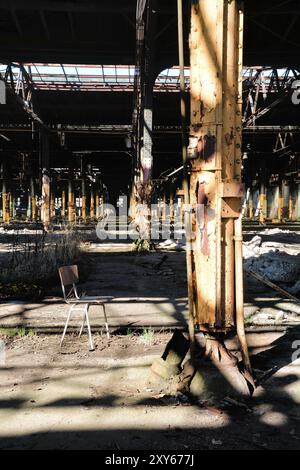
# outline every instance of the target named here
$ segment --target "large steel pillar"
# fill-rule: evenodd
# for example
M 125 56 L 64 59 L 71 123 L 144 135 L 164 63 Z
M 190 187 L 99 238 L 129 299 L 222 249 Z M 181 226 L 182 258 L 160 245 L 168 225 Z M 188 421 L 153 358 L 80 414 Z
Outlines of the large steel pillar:
M 81 157 L 81 213 L 82 221 L 85 223 L 87 219 L 87 204 L 86 185 L 86 172 L 85 163 L 83 157 Z
M 30 189 L 31 207 L 31 219 L 34 223 L 37 219 L 37 204 L 35 190 L 35 181 L 33 177 L 31 177 L 30 180 Z
M 74 176 L 73 171 L 73 164 L 72 157 L 69 161 L 69 165 L 68 184 L 68 223 L 72 225 L 75 221 L 75 204 L 74 193 L 73 180 Z
M 92 184 L 90 192 L 90 220 L 93 221 L 94 221 L 95 217 L 95 200 L 94 189 L 93 184 Z
M 41 175 L 41 198 L 42 202 L 41 207 L 41 220 L 43 224 L 45 230 L 48 231 L 50 226 L 50 188 L 49 162 L 49 136 L 44 130 L 40 129 L 39 136 L 39 158 Z
M 296 219 L 297 221 L 300 220 L 300 184 L 299 182 L 296 186 L 296 210 L 295 208 L 296 215 Z
M 149 185 L 151 182 L 153 165 L 152 144 L 153 118 L 153 90 L 154 82 L 150 78 L 150 82 L 145 85 L 144 92 L 144 105 L 142 125 L 143 139 L 143 144 L 141 148 L 140 164 L 141 168 L 141 180 L 144 185 Z
M 261 163 L 259 179 L 259 222 L 260 224 L 264 224 L 266 220 L 267 216 L 267 183 L 266 164 L 266 160 L 263 156 L 261 159 Z
M 134 149 L 133 172 L 133 185 L 130 198 L 131 217 L 134 219 L 137 215 L 136 205 L 140 203 L 150 207 L 152 187 L 152 172 L 153 166 L 152 143 L 153 115 L 153 88 L 156 76 L 158 71 L 155 67 L 155 38 L 157 15 L 157 0 L 139 0 L 137 3 L 137 14 L 136 19 L 137 23 L 136 50 L 135 94 L 135 102 L 133 118 Z M 146 235 L 147 229 L 141 231 Z M 150 237 L 150 230 L 148 230 L 149 234 L 146 238 Z M 148 214 L 142 214 L 147 218 Z
M 65 220 L 66 208 L 66 192 L 64 188 L 64 186 L 61 193 L 61 218 L 63 222 Z
M 243 188 L 241 177 L 242 56 L 243 32 L 243 13 L 237 0 L 193 0 L 191 14 L 190 51 L 191 117 L 190 138 L 188 156 L 191 166 L 190 191 L 190 200 L 193 210 L 192 225 L 193 237 L 192 250 L 194 309 L 194 323 L 202 331 L 207 334 L 210 353 L 214 348 L 217 355 L 222 355 L 224 334 L 236 329 L 241 345 L 245 368 L 251 371 L 244 329 L 243 306 L 243 281 L 241 216 Z
M 282 188 L 283 184 L 282 180 L 280 179 L 278 187 L 278 199 L 277 203 L 278 213 L 278 217 L 277 217 L 279 222 L 282 222 L 283 218 L 283 192 Z
M 7 166 L 5 160 L 3 160 L 2 165 L 2 217 L 3 223 L 8 223 L 10 222 L 9 201 L 9 197 L 7 185 Z

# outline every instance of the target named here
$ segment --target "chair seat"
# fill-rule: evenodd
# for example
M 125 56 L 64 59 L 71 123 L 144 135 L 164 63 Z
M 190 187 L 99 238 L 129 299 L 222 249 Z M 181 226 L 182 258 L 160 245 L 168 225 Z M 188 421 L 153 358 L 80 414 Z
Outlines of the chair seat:
M 73 304 L 82 303 L 88 303 L 103 304 L 112 299 L 114 298 L 111 296 L 91 296 L 83 295 L 85 296 L 81 296 L 79 299 L 73 298 L 68 300 L 69 303 L 75 303 Z

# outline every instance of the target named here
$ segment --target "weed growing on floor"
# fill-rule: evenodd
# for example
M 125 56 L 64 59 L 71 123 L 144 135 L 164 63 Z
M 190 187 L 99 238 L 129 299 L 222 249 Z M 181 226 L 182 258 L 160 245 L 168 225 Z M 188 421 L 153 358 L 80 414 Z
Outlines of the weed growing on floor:
M 148 346 L 152 345 L 154 341 L 154 331 L 149 329 L 143 329 L 142 333 L 139 338 L 139 341 L 144 344 Z
M 34 336 L 35 334 L 33 330 L 29 328 L 22 326 L 23 327 L 7 328 L 0 328 L 0 336 L 3 337 L 12 338 L 17 337 Z

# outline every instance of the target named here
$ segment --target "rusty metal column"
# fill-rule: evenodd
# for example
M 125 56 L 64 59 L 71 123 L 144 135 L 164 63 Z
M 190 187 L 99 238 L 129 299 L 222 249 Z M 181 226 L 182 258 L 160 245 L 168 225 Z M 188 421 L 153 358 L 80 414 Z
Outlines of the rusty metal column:
M 94 221 L 95 217 L 95 201 L 94 188 L 95 187 L 91 186 L 90 195 L 90 217 L 91 221 Z
M 35 189 L 35 182 L 33 177 L 31 177 L 30 180 L 30 189 L 31 207 L 31 220 L 35 222 L 37 218 L 37 207 Z
M 9 223 L 10 221 L 9 206 L 9 196 L 7 190 L 7 166 L 5 161 L 3 161 L 2 166 L 2 217 L 3 223 Z
M 295 219 L 295 214 L 294 207 L 295 209 L 294 198 L 294 186 L 292 181 L 290 178 L 289 183 L 289 192 L 288 211 L 288 218 L 289 220 L 294 221 Z
M 133 121 L 133 128 L 135 152 L 135 159 L 133 163 L 133 187 L 130 199 L 130 207 L 131 219 L 141 215 L 146 219 L 140 232 L 142 239 L 150 240 L 151 228 L 150 210 L 152 187 L 152 172 L 153 166 L 152 143 L 153 113 L 153 87 L 158 71 L 155 67 L 155 48 L 156 42 L 155 37 L 157 18 L 157 0 L 139 0 L 137 3 L 137 14 L 136 19 L 137 25 L 136 48 L 135 93 L 135 97 Z M 139 206 L 138 210 L 139 214 L 137 212 L 137 204 Z
M 299 182 L 296 186 L 296 206 L 295 213 L 296 211 L 295 218 L 297 221 L 300 220 L 300 184 Z
M 241 151 L 242 61 L 243 13 L 237 0 L 192 0 L 190 44 L 191 124 L 188 154 L 191 164 L 190 194 L 192 204 L 199 212 L 195 211 L 193 228 L 195 240 L 193 244 L 194 296 L 196 301 L 195 322 L 200 329 L 220 341 L 211 341 L 210 348 L 216 350 L 216 358 L 224 348 L 222 342 L 223 334 L 236 329 L 238 333 L 246 369 L 250 369 L 247 346 L 245 340 L 243 318 L 243 285 L 241 249 L 241 203 L 243 192 L 241 181 Z
M 56 219 L 55 218 L 55 202 L 56 196 L 54 191 L 53 184 L 52 186 L 50 196 L 50 220 Z
M 85 224 L 87 217 L 87 206 L 86 187 L 86 178 L 85 163 L 83 157 L 81 157 L 81 202 L 82 200 L 81 207 L 81 214 L 82 220 Z
M 283 194 L 282 187 L 283 183 L 281 179 L 278 184 L 278 201 L 277 205 L 278 209 L 278 220 L 280 223 L 283 219 Z
M 260 224 L 264 224 L 266 219 L 267 210 L 266 203 L 266 186 L 264 177 L 262 174 L 262 178 L 260 182 L 259 199 L 259 222 Z
M 10 219 L 14 219 L 15 217 L 15 200 L 14 191 L 12 187 L 12 191 L 9 194 L 9 209 Z
M 74 210 L 75 206 L 74 196 L 73 179 L 73 162 L 71 158 L 69 161 L 69 165 L 68 186 L 68 222 L 72 225 L 75 221 L 75 214 Z
M 253 190 L 251 186 L 250 190 L 249 201 L 249 209 L 248 216 L 251 220 L 253 217 Z
M 50 186 L 49 163 L 49 136 L 44 130 L 40 129 L 39 134 L 39 154 L 40 170 L 42 175 L 41 180 L 41 194 L 42 198 L 41 213 L 41 220 L 43 224 L 46 231 L 48 231 L 50 226 Z
M 62 189 L 61 198 L 61 216 L 62 222 L 65 218 L 66 210 L 66 192 L 64 188 Z
M 151 78 L 149 83 L 146 84 L 144 90 L 145 95 L 144 98 L 143 123 L 143 145 L 141 149 L 141 180 L 144 185 L 147 185 L 151 183 L 153 165 L 152 144 L 153 117 L 153 88 L 154 84 Z

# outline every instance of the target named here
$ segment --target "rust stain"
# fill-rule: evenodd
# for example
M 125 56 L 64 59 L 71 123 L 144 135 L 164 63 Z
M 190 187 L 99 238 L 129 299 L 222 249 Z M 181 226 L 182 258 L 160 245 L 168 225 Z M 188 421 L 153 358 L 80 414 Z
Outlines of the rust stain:
M 209 239 L 208 240 L 207 225 L 208 220 L 207 216 L 207 212 L 208 200 L 206 193 L 205 195 L 205 183 L 200 183 L 199 186 L 198 191 L 198 195 L 197 200 L 199 205 L 203 205 L 204 206 L 203 215 L 204 218 L 202 226 L 203 228 L 201 231 L 201 251 L 203 255 L 208 256 L 209 256 L 210 252 Z
M 232 145 L 233 141 L 234 141 L 234 137 L 233 130 L 231 130 L 231 133 L 226 133 L 225 136 L 225 141 L 228 146 L 231 145 Z
M 216 137 L 213 135 L 205 135 L 204 138 L 200 137 L 198 141 L 197 149 L 199 153 L 200 158 L 207 162 L 209 162 L 213 161 L 215 157 L 216 141 Z

